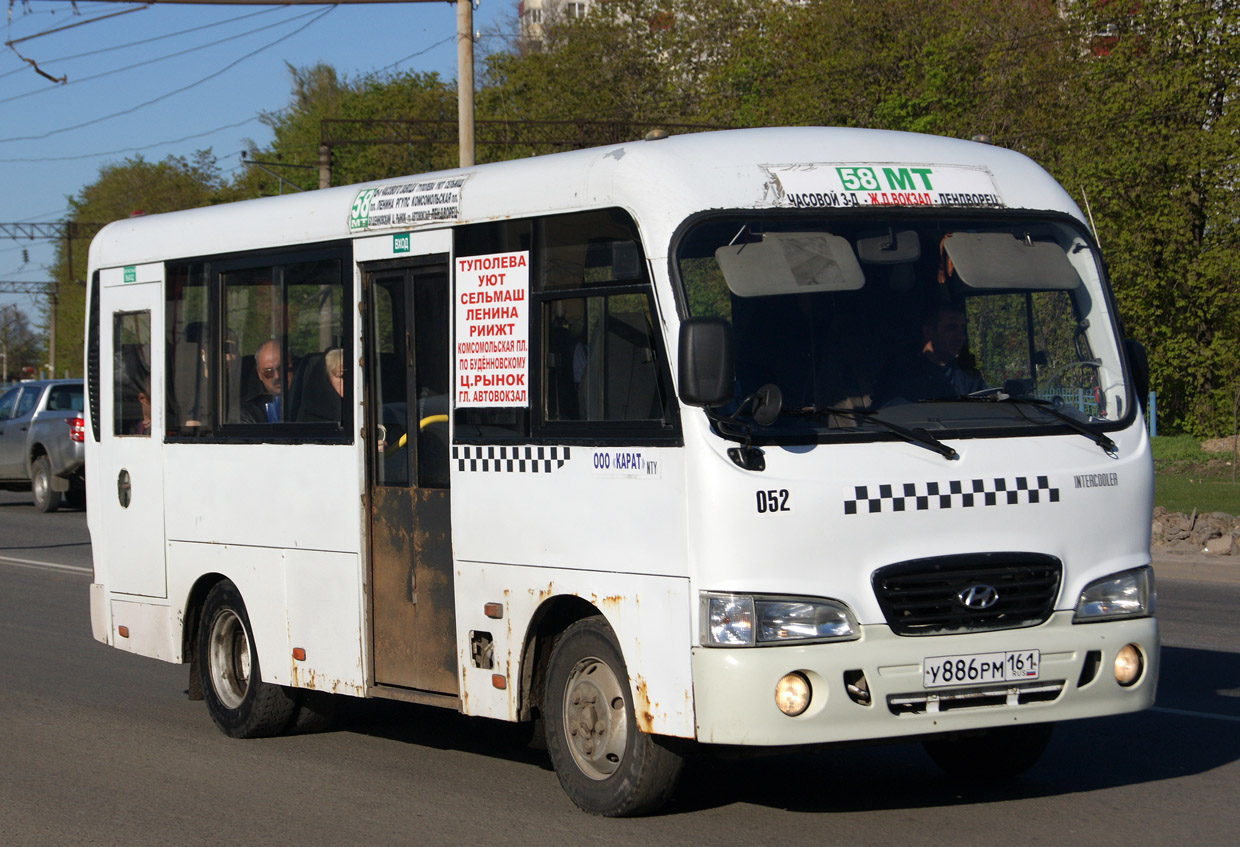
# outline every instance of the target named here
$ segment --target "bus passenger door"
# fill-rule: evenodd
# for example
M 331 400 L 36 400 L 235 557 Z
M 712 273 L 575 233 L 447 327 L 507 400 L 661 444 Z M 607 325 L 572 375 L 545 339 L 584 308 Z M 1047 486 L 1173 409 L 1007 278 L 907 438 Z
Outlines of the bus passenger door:
M 370 521 L 369 534 L 372 636 L 375 684 L 456 695 L 458 683 L 450 525 L 449 447 L 449 259 L 442 252 L 366 270 L 367 328 L 365 360 Z
M 162 263 L 103 270 L 99 274 L 101 313 L 100 434 L 99 467 L 87 467 L 88 478 L 99 477 L 90 489 L 99 495 L 88 506 L 107 530 L 105 537 L 92 539 L 107 564 L 108 585 L 113 592 L 159 598 L 166 597 L 163 464 L 162 451 L 164 416 L 164 358 L 159 344 L 163 338 Z

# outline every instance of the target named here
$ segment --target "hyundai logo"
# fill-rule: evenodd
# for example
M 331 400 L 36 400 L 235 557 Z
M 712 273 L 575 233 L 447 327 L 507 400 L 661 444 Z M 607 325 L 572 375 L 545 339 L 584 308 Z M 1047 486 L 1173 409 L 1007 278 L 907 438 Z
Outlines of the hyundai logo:
M 959 603 L 966 608 L 972 610 L 985 610 L 991 608 L 999 601 L 998 591 L 992 586 L 984 584 L 976 584 L 962 590 L 955 596 Z

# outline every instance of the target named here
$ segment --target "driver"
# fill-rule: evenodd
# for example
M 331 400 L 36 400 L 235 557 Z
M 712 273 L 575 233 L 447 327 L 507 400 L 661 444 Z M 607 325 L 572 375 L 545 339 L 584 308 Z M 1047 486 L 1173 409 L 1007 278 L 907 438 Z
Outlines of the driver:
M 877 405 L 887 406 L 920 401 L 963 396 L 982 390 L 986 387 L 979 371 L 972 366 L 972 355 L 965 349 L 966 333 L 965 313 L 962 303 L 936 303 L 927 313 L 921 327 L 922 345 L 918 354 L 889 379 Z

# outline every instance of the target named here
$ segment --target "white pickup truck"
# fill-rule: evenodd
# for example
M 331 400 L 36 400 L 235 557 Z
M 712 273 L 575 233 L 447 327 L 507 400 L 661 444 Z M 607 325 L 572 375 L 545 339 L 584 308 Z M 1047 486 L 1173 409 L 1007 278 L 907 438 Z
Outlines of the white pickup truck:
M 72 505 L 85 505 L 84 420 L 84 393 L 82 380 L 61 379 L 23 382 L 0 394 L 0 490 L 32 490 L 36 508 L 44 512 L 56 511 L 64 498 Z

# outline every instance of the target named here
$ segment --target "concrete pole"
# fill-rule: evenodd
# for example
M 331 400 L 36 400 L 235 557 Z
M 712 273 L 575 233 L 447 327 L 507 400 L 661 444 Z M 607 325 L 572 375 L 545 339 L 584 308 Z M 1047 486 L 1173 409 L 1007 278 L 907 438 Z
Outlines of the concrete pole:
M 321 144 L 319 148 L 319 174 L 318 189 L 324 189 L 331 186 L 331 148 L 326 144 Z
M 473 18 L 473 0 L 457 0 L 458 103 L 458 127 L 460 162 L 461 168 L 472 167 L 475 163 L 474 138 L 474 76 L 473 59 L 474 55 Z

